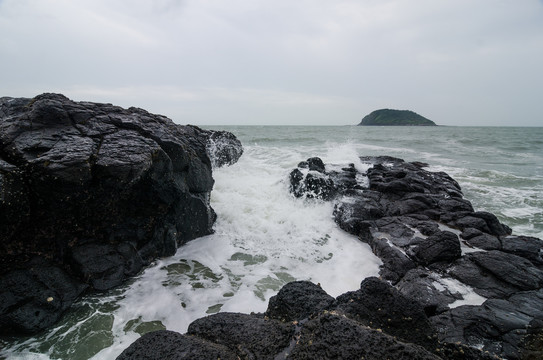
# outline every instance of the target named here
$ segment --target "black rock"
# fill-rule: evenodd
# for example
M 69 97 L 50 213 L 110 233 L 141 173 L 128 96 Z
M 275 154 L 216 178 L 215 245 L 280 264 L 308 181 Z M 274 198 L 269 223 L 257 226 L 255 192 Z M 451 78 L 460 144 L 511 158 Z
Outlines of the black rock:
M 520 290 L 534 290 L 543 287 L 543 272 L 536 267 L 529 261 L 524 258 L 515 255 L 493 250 L 495 251 L 479 252 L 473 253 L 468 255 L 471 260 L 479 266 L 499 279 L 504 281 L 516 287 Z
M 209 156 L 214 167 L 221 167 L 227 165 L 231 165 L 237 162 L 243 153 L 243 148 L 241 143 L 234 134 L 226 131 L 220 131 L 204 130 L 194 127 L 199 131 L 203 133 L 207 138 L 207 142 L 206 149 Z
M 308 167 L 310 171 L 316 171 L 321 173 L 325 173 L 325 167 L 324 163 L 321 159 L 317 157 L 312 157 L 314 158 L 309 158 L 307 161 Z
M 443 286 L 436 286 L 442 276 L 434 272 L 422 268 L 418 268 L 409 271 L 403 276 L 399 282 L 395 285 L 400 292 L 409 298 L 417 301 L 422 305 L 427 316 L 434 316 L 445 311 L 449 310 L 449 305 L 462 298 L 461 294 L 452 293 Z
M 229 359 L 236 360 L 240 358 L 225 346 L 214 344 L 195 337 L 187 336 L 171 331 L 161 330 L 145 334 L 133 343 L 116 358 L 118 360 L 182 360 L 189 360 L 196 359 L 200 360 L 219 359 Z
M 468 244 L 473 247 L 474 247 L 486 250 L 498 250 L 502 248 L 500 240 L 496 237 L 487 233 L 480 233 L 482 234 L 472 237 L 464 242 Z
M 270 298 L 267 310 L 265 315 L 272 319 L 283 321 L 292 321 L 305 319 L 312 314 L 321 310 L 330 308 L 334 304 L 335 300 L 332 296 L 328 295 L 321 287 L 308 281 L 295 281 L 287 284 L 274 296 Z
M 442 231 L 419 241 L 414 247 L 410 248 L 408 254 L 412 256 L 419 264 L 428 265 L 437 262 L 447 261 L 450 262 L 460 258 L 461 254 L 461 246 L 458 238 L 454 233 L 447 231 Z
M 524 236 L 507 236 L 501 238 L 502 247 L 502 251 L 523 257 L 529 260 L 535 265 L 543 265 L 543 240 L 537 238 Z
M 433 351 L 436 345 L 435 331 L 429 321 L 420 302 L 406 296 L 389 284 L 376 278 L 367 278 L 362 282 L 360 290 L 345 293 L 337 298 L 337 311 L 352 319 L 375 329 L 381 329 L 386 333 L 406 342 L 414 343 L 425 347 Z
M 49 259 L 53 265 L 65 271 L 76 283 L 85 282 L 95 290 L 105 290 L 118 285 L 158 257 L 173 255 L 179 246 L 192 239 L 211 233 L 216 216 L 208 201 L 213 184 L 208 142 L 213 141 L 218 164 L 231 163 L 241 155 L 241 146 L 234 136 L 225 132 L 216 133 L 193 126 L 177 126 L 170 119 L 135 108 L 124 109 L 108 104 L 74 102 L 59 94 L 41 94 L 34 99 L 0 97 L 0 279 L 12 270 L 31 272 L 31 259 L 37 256 Z M 40 321 L 33 331 L 50 325 L 50 321 Z M 0 316 L 9 316 L 10 308 L 4 308 Z M 67 307 L 61 306 L 56 311 L 63 311 Z M 29 272 L 25 278 L 35 277 Z
M 438 335 L 441 341 L 449 343 L 460 343 L 480 348 L 491 353 L 498 354 L 508 359 L 523 359 L 526 352 L 530 352 L 533 359 L 543 356 L 543 348 L 533 349 L 533 341 L 543 336 L 543 328 L 538 320 L 543 318 L 543 295 L 542 290 L 517 293 L 508 299 L 489 299 L 481 306 L 463 306 L 452 309 L 440 315 L 430 318 L 438 331 Z
M 476 252 L 465 255 L 457 261 L 448 269 L 448 273 L 465 284 L 473 287 L 476 292 L 483 296 L 499 298 L 506 297 L 519 291 L 532 290 L 540 289 L 543 285 L 543 272 L 526 259 L 515 255 L 495 250 L 487 251 Z
M 420 346 L 402 342 L 384 333 L 379 329 L 373 329 L 363 326 L 359 322 L 331 313 L 326 313 L 307 322 L 303 327 L 298 341 L 288 358 L 293 359 L 366 359 L 371 360 L 394 359 L 402 360 L 415 359 L 429 359 L 436 360 L 441 359 Z
M 142 268 L 143 264 L 141 260 L 138 262 L 139 256 L 134 250 L 133 254 L 128 253 L 126 258 L 121 255 L 111 244 L 86 244 L 75 247 L 71 249 L 71 258 L 73 262 L 72 268 L 76 273 L 96 290 L 105 290 L 110 289 L 121 284 L 130 273 L 135 274 Z M 125 270 L 127 260 L 139 263 L 137 267 L 129 272 Z M 123 243 L 124 247 L 128 247 L 129 243 Z
M 225 346 L 237 354 L 240 358 L 255 359 L 274 359 L 276 355 L 289 346 L 292 337 L 294 333 L 294 326 L 274 320 L 243 314 L 233 313 L 218 313 L 197 320 L 191 323 L 188 328 L 187 335 L 196 337 Z
M 59 267 L 54 266 L 40 258 L 35 258 L 28 264 L 29 268 L 22 270 L 13 270 L 0 276 L 0 335 L 27 335 L 36 333 L 54 324 L 79 296 L 88 286 L 74 279 Z
M 395 246 L 388 240 L 384 238 L 375 238 L 370 242 L 372 250 L 383 262 L 380 273 L 382 277 L 394 283 L 398 282 L 407 272 L 417 267 L 415 262 L 403 251 L 399 248 Z
M 290 191 L 295 197 L 315 198 L 325 200 L 330 200 L 335 198 L 339 195 L 346 194 L 352 191 L 356 191 L 363 188 L 356 182 L 357 171 L 354 167 L 354 164 L 349 164 L 340 171 L 331 171 L 327 172 L 323 162 L 319 157 L 314 157 L 299 163 L 297 168 L 292 170 L 289 175 L 290 187 Z

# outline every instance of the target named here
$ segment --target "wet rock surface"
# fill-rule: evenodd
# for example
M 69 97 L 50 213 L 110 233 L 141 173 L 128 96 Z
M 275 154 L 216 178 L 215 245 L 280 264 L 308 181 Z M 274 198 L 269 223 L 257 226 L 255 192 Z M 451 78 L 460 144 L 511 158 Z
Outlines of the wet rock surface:
M 316 285 L 306 281 L 298 281 L 287 284 L 269 302 L 266 313 L 249 315 L 217 314 L 195 321 L 188 329 L 192 336 L 228 346 L 242 359 L 263 358 L 286 359 L 355 359 L 538 359 L 543 358 L 543 292 L 542 263 L 543 241 L 535 238 L 515 235 L 491 213 L 474 211 L 470 202 L 464 198 L 457 182 L 445 173 L 425 171 L 423 163 L 409 163 L 393 157 L 363 157 L 362 161 L 368 165 L 367 171 L 361 172 L 352 164 L 345 166 L 329 166 L 317 158 L 309 158 L 290 173 L 290 191 L 297 197 L 335 202 L 334 218 L 340 227 L 370 245 L 375 254 L 382 259 L 381 278 L 363 279 L 360 289 L 343 294 L 334 299 Z M 270 336 L 265 329 L 270 327 L 280 334 L 275 336 L 284 345 L 262 355 L 262 344 L 268 344 Z M 290 343 L 286 344 L 285 334 L 290 334 Z M 279 330 L 278 323 L 285 324 L 284 330 Z
M 118 285 L 158 257 L 173 255 L 179 246 L 190 240 L 210 233 L 216 216 L 209 204 L 209 195 L 213 186 L 211 154 L 218 157 L 212 161 L 217 166 L 233 163 L 242 155 L 241 143 L 231 134 L 178 125 L 162 115 L 156 115 L 139 108 L 124 109 L 113 105 L 72 101 L 60 94 L 41 94 L 34 99 L 0 97 L 0 284 L 0 300 L 4 300 L 0 313 L 0 334 L 34 333 L 51 325 L 86 288 L 102 291 Z M 47 273 L 59 275 L 46 277 L 37 270 L 47 261 Z
M 269 304 L 265 314 L 253 314 L 219 313 L 199 319 L 190 324 L 186 335 L 175 335 L 184 340 L 172 345 L 170 332 L 160 331 L 144 335 L 123 352 L 117 359 L 137 359 L 152 352 L 153 347 L 157 346 L 156 359 L 163 358 L 188 359 L 198 353 L 181 354 L 186 345 L 184 338 L 190 338 L 194 344 L 202 343 L 202 351 L 207 351 L 210 343 L 225 347 L 241 359 L 437 359 L 494 359 L 496 358 L 479 350 L 454 343 L 442 343 L 438 341 L 436 329 L 424 312 L 421 304 L 407 297 L 387 282 L 374 278 L 370 278 L 363 281 L 359 290 L 343 294 L 336 299 L 328 295 L 317 285 L 307 281 L 297 281 L 284 286 Z M 177 357 L 161 357 L 165 347 Z M 273 319 L 267 314 L 275 314 Z M 162 344 L 160 337 L 165 337 Z M 283 313 L 279 313 L 282 306 Z
M 164 330 L 148 333 L 144 335 L 124 351 L 117 359 L 122 360 L 133 360 L 137 359 L 148 360 L 153 360 L 194 359 L 201 360 L 218 359 L 235 360 L 239 359 L 234 352 L 230 351 L 227 347 L 209 342 L 195 337 L 183 335 L 175 332 Z
M 383 262 L 380 275 L 394 285 L 404 295 L 421 304 L 426 315 L 434 326 L 440 344 L 462 344 L 469 347 L 482 349 L 496 356 L 518 359 L 534 356 L 534 350 L 529 344 L 541 337 L 540 293 L 543 283 L 541 278 L 543 241 L 532 237 L 512 235 L 509 227 L 502 223 L 491 213 L 474 210 L 470 202 L 464 198 L 457 182 L 445 173 L 425 171 L 426 164 L 388 157 L 362 157 L 361 161 L 369 166 L 368 171 L 354 177 L 367 176 L 367 183 L 349 184 L 351 191 L 345 192 L 337 191 L 334 196 L 335 204 L 334 218 L 341 228 L 369 244 L 374 252 Z M 336 176 L 334 186 L 341 189 Z M 543 357 L 543 348 L 535 351 Z M 519 299 L 530 305 L 521 306 Z
M 294 327 L 292 324 L 266 318 L 236 313 L 220 313 L 215 315 L 210 316 L 199 319 L 190 324 L 186 335 L 195 336 L 225 346 L 237 354 L 240 358 L 259 359 L 274 359 L 276 355 L 289 346 L 291 339 L 294 334 Z

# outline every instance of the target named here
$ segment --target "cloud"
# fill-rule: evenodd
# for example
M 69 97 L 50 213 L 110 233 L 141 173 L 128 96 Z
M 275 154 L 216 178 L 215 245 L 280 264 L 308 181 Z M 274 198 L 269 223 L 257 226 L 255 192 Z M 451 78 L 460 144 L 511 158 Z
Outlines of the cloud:
M 543 7 L 541 1 L 484 0 L 478 1 L 389 0 L 341 1 L 308 0 L 246 1 L 106 0 L 2 0 L 0 4 L 0 56 L 4 70 L 0 90 L 3 95 L 31 96 L 43 91 L 64 91 L 73 97 L 135 105 L 163 113 L 172 112 L 205 123 L 215 123 L 218 118 L 247 123 L 251 121 L 276 121 L 272 116 L 307 124 L 332 118 L 355 124 L 364 114 L 381 107 L 412 109 L 441 123 L 454 124 L 501 124 L 510 122 L 511 116 L 536 119 L 543 109 L 537 96 L 543 92 L 543 74 L 539 69 L 543 59 Z

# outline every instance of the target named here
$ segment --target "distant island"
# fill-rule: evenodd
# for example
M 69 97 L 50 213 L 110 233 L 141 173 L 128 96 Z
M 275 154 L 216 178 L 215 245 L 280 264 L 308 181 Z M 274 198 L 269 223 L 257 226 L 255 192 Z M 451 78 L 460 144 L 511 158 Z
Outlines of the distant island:
M 358 126 L 437 126 L 434 122 L 412 111 L 408 110 L 381 109 L 372 112 L 364 117 Z

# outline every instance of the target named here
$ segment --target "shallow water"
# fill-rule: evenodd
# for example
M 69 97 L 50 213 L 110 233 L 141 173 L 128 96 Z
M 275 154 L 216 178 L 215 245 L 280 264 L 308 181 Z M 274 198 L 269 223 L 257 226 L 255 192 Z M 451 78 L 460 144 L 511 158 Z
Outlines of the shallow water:
M 369 247 L 339 229 L 332 220 L 333 203 L 292 198 L 288 193 L 287 173 L 299 162 L 313 156 L 320 156 L 326 163 L 343 164 L 352 163 L 363 172 L 366 168 L 357 157 L 365 155 L 392 155 L 410 161 L 422 161 L 430 164 L 430 170 L 447 172 L 460 183 L 465 195 L 477 209 L 493 212 L 517 234 L 543 237 L 543 128 L 399 127 L 272 127 L 241 126 L 219 128 L 234 132 L 244 145 L 245 153 L 236 165 L 214 170 L 215 186 L 210 200 L 218 216 L 214 234 L 190 242 L 179 250 L 175 256 L 157 261 L 140 275 L 122 287 L 101 296 L 87 296 L 76 303 L 55 328 L 36 337 L 16 340 L 4 339 L 0 343 L 4 347 L 0 356 L 16 359 L 113 359 L 144 332 L 165 328 L 184 333 L 192 320 L 218 311 L 257 312 L 265 311 L 268 299 L 288 281 L 306 279 L 318 283 L 333 296 L 356 289 L 365 277 L 377 274 L 380 260 L 373 255 Z

